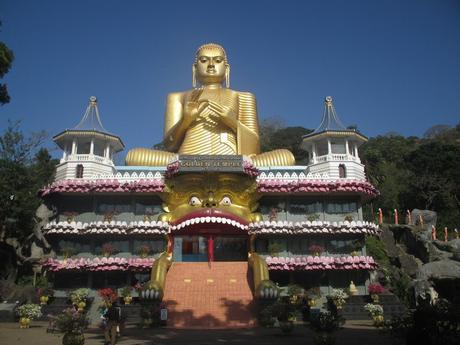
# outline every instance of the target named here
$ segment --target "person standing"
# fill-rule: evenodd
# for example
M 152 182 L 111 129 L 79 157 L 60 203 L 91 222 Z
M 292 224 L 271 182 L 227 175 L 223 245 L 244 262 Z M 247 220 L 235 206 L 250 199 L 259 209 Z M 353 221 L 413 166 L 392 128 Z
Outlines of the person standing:
M 105 345 L 115 345 L 117 337 L 117 330 L 120 324 L 121 320 L 121 309 L 118 305 L 116 301 L 108 308 L 107 315 L 107 322 L 104 333 L 105 339 Z

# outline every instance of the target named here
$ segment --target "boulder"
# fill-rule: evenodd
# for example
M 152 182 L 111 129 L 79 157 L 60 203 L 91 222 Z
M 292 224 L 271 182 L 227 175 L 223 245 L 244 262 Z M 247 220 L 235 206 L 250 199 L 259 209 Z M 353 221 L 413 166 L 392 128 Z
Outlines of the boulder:
M 417 276 L 421 279 L 438 280 L 460 280 L 460 262 L 452 260 L 441 260 L 428 263 L 422 266 Z
M 434 211 L 429 210 L 425 210 L 413 209 L 411 213 L 411 216 L 413 225 L 421 225 L 420 222 L 420 215 L 422 218 L 424 226 L 423 227 L 427 232 L 431 233 L 431 229 L 433 225 L 436 226 L 437 218 L 437 213 Z

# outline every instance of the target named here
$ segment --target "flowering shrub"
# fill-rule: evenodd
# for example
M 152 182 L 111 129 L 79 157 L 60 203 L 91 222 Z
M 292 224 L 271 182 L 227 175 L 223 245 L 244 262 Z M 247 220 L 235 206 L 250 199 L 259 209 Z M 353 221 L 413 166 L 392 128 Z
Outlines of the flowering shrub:
M 342 289 L 333 289 L 332 292 L 329 297 L 333 300 L 336 305 L 341 305 L 345 304 L 346 300 L 349 297 L 347 293 Z
M 17 312 L 19 316 L 25 318 L 34 319 L 38 318 L 42 316 L 41 309 L 40 305 L 36 304 L 26 304 L 22 305 L 17 308 Z
M 118 295 L 116 291 L 110 288 L 106 288 L 98 290 L 98 295 L 106 301 L 109 302 L 113 302 L 117 300 L 118 299 Z
M 323 246 L 314 244 L 310 246 L 309 245 L 309 249 L 308 247 L 310 253 L 315 254 L 321 255 L 325 250 L 325 248 Z
M 121 291 L 121 295 L 122 297 L 126 297 L 131 296 L 131 291 L 134 289 L 130 286 L 128 286 L 124 287 Z
M 80 288 L 70 292 L 69 295 L 70 300 L 75 304 L 81 302 L 85 302 L 89 294 L 89 290 L 85 288 Z
M 118 249 L 111 243 L 104 243 L 101 248 L 102 253 L 109 256 L 113 254 L 118 252 Z
M 89 323 L 88 319 L 84 313 L 80 313 L 72 308 L 68 308 L 63 310 L 61 314 L 57 316 L 56 320 L 56 324 L 59 330 L 65 333 L 82 333 L 87 327 Z
M 150 246 L 146 245 L 141 245 L 143 246 L 140 246 L 138 251 L 140 256 L 144 257 L 148 256 L 148 255 L 151 251 L 151 250 Z
M 370 315 L 372 318 L 383 315 L 383 308 L 382 306 L 377 304 L 368 303 L 364 306 L 364 310 L 366 310 Z
M 248 175 L 253 178 L 257 177 L 260 173 L 260 172 L 250 161 L 246 160 L 243 161 L 243 166 L 244 172 Z
M 384 291 L 384 289 L 382 285 L 378 283 L 373 283 L 368 286 L 368 292 L 371 294 L 382 294 Z
M 321 312 L 315 316 L 310 320 L 310 328 L 315 332 L 321 333 L 323 332 L 327 333 L 331 333 L 339 329 L 344 323 L 344 319 L 333 315 L 331 312 L 327 311 L 325 312 Z
M 168 164 L 167 167 L 165 174 L 166 177 L 169 178 L 173 177 L 175 175 L 179 172 L 180 165 L 180 161 L 178 160 Z
M 54 294 L 54 290 L 52 288 L 48 287 L 46 288 L 38 288 L 37 291 L 37 297 L 45 296 L 52 297 Z

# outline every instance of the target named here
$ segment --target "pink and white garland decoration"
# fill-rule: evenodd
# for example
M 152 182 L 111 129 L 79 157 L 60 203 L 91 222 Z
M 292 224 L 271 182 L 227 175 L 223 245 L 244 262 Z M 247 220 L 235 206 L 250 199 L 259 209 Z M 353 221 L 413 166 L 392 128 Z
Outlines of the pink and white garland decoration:
M 379 193 L 377 189 L 370 183 L 366 181 L 346 179 L 336 180 L 326 180 L 304 179 L 293 180 L 271 179 L 258 179 L 258 191 L 264 193 L 274 192 L 287 193 L 299 193 L 306 192 L 315 193 L 354 192 L 364 194 L 373 197 L 377 196 Z
M 109 257 L 97 257 L 93 258 L 73 258 L 60 260 L 51 258 L 46 261 L 43 265 L 48 270 L 53 272 L 69 270 L 94 271 L 143 271 L 150 270 L 155 260 L 152 258 L 131 258 Z
M 45 235 L 58 234 L 89 235 L 87 234 L 117 234 L 121 235 L 136 234 L 149 234 L 164 235 L 168 233 L 169 229 L 169 223 L 160 221 L 148 221 L 130 222 L 128 223 L 124 221 L 98 222 L 85 223 L 79 222 L 65 222 L 51 222 L 46 225 L 43 230 Z
M 262 221 L 255 223 L 250 223 L 248 231 L 249 234 L 283 234 L 290 235 L 313 234 L 363 234 L 378 235 L 381 231 L 377 225 L 371 222 L 364 221 L 338 222 L 316 221 L 295 222 L 281 221 Z
M 282 257 L 275 257 L 267 256 L 266 260 L 269 270 L 287 270 L 291 271 L 296 270 L 303 270 L 307 271 L 316 270 L 353 270 L 358 269 L 373 270 L 377 268 L 377 264 L 371 256 L 343 256 L 339 257 L 321 256 Z
M 160 179 L 142 179 L 137 181 L 123 182 L 116 180 L 95 180 L 73 179 L 66 179 L 57 181 L 43 188 L 39 192 L 39 196 L 43 197 L 55 193 L 88 193 L 95 192 L 93 193 L 108 192 L 125 192 L 148 193 L 153 193 L 162 192 L 164 189 L 164 182 Z
M 260 175 L 260 170 L 255 167 L 252 162 L 247 159 L 244 159 L 242 165 L 243 165 L 243 169 L 246 174 L 253 178 L 255 178 Z

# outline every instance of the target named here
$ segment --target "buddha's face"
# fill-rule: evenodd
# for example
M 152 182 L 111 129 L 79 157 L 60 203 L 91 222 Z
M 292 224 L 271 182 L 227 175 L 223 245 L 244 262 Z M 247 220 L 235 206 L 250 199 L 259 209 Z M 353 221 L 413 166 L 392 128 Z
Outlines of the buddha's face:
M 196 76 L 199 82 L 204 85 L 218 83 L 222 83 L 224 79 L 227 66 L 225 59 L 224 54 L 220 49 L 216 48 L 204 47 L 197 52 L 197 60 L 195 65 L 196 71 Z

